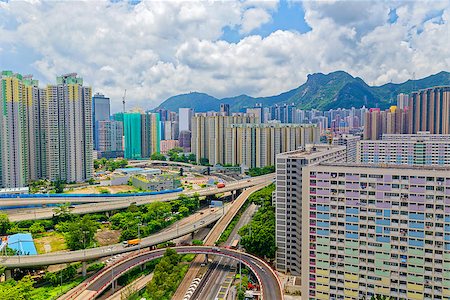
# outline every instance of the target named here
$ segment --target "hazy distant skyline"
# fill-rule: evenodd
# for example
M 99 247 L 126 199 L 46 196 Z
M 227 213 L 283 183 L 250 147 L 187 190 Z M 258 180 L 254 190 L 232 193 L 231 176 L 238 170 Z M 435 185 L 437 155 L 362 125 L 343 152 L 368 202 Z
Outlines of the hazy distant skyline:
M 25 74 L 32 74 L 44 85 L 55 81 L 55 75 L 76 71 L 97 92 L 102 92 L 112 99 L 112 111 L 120 111 L 123 89 L 127 89 L 127 107 L 152 108 L 170 96 L 191 91 L 205 92 L 217 97 L 233 96 L 245 93 L 254 96 L 268 96 L 294 88 L 303 83 L 309 73 L 343 70 L 362 78 L 369 84 L 383 84 L 390 81 L 398 83 L 413 77 L 420 78 L 450 68 L 450 1 L 408 1 L 404 2 L 376 1 L 281 1 L 225 1 L 221 2 L 171 1 L 60 1 L 0 1 L 0 70 L 8 69 Z

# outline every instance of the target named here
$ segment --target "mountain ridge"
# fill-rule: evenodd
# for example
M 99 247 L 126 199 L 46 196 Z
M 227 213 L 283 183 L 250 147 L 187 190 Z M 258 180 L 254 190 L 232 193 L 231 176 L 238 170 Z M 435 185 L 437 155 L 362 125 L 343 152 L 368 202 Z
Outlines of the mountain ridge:
M 359 77 L 354 77 L 345 71 L 339 70 L 327 74 L 319 73 L 308 74 L 306 82 L 296 88 L 272 96 L 262 97 L 254 97 L 243 94 L 238 96 L 228 97 L 220 99 L 205 93 L 193 92 L 173 96 L 165 100 L 154 110 L 165 109 L 176 111 L 181 107 L 191 107 L 197 112 L 204 112 L 213 110 L 218 111 L 221 103 L 230 104 L 230 110 L 236 112 L 247 107 L 252 107 L 257 103 L 261 103 L 265 106 L 288 104 L 293 103 L 297 108 L 326 110 L 336 108 L 367 107 L 379 107 L 383 109 L 395 104 L 397 93 L 409 93 L 413 91 L 433 86 L 450 85 L 450 72 L 442 71 L 417 80 L 408 80 L 402 83 L 388 83 L 377 86 L 371 86 Z

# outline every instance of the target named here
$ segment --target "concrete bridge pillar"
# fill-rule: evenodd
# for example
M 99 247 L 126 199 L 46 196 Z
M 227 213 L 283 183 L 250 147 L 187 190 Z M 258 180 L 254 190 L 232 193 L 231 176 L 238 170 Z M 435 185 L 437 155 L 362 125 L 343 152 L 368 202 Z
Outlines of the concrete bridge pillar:
M 208 254 L 205 254 L 205 262 L 207 265 L 208 261 Z
M 82 264 L 82 275 L 84 278 L 87 274 L 87 265 L 86 261 L 83 261 Z
M 12 273 L 10 269 L 6 269 L 5 272 L 5 280 L 11 279 L 12 277 Z
M 236 197 L 235 196 L 236 191 L 235 193 L 235 191 L 231 191 L 231 201 L 234 201 Z
M 194 239 L 194 236 L 195 232 L 191 232 L 191 238 Z

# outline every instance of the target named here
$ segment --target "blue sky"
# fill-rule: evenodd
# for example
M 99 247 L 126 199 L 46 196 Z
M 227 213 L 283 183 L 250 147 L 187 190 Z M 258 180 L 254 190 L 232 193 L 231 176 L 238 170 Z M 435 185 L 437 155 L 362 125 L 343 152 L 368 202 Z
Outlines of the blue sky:
M 230 0 L 226 1 L 109 1 L 105 0 L 87 1 L 0 1 L 0 68 L 34 76 L 44 86 L 55 81 L 57 74 L 76 72 L 95 90 L 110 96 L 113 102 L 112 111 L 119 110 L 121 97 L 126 87 L 130 105 L 147 109 L 152 108 L 171 96 L 192 91 L 206 92 L 216 97 L 226 97 L 238 95 L 265 96 L 277 94 L 299 86 L 305 82 L 308 74 L 320 72 L 325 73 L 341 70 L 362 78 L 370 85 L 379 85 L 388 82 L 402 82 L 415 76 L 421 78 L 450 68 L 450 3 L 446 1 L 287 1 Z
M 227 26 L 223 28 L 224 33 L 220 38 L 226 41 L 233 43 L 239 42 L 241 38 L 250 35 L 258 35 L 263 37 L 267 37 L 273 32 L 279 30 L 283 30 L 296 31 L 302 33 L 310 31 L 311 29 L 306 22 L 304 15 L 304 10 L 301 2 L 299 1 L 294 2 L 280 1 L 276 10 L 271 13 L 272 20 L 269 22 L 264 24 L 260 27 L 253 30 L 247 34 L 240 34 L 237 27 L 231 28 Z

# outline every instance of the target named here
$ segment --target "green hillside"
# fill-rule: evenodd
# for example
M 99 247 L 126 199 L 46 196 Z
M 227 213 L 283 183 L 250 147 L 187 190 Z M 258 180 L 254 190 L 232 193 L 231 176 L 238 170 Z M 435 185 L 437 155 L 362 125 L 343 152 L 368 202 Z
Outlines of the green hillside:
M 395 103 L 397 94 L 402 93 L 409 93 L 416 90 L 434 86 L 450 85 L 450 73 L 443 71 L 425 78 L 416 80 L 409 80 L 403 83 L 398 84 L 390 83 L 379 86 L 369 86 L 360 78 L 354 77 L 343 71 L 337 71 L 327 74 L 317 73 L 308 75 L 306 82 L 297 88 L 274 96 L 266 97 L 252 97 L 247 95 L 218 99 L 207 94 L 203 93 L 192 92 L 188 94 L 183 94 L 171 97 L 159 105 L 156 109 L 163 108 L 176 111 L 181 107 L 191 107 L 197 112 L 204 112 L 214 110 L 219 110 L 220 103 L 229 103 L 232 111 L 238 111 L 246 107 L 252 107 L 257 103 L 261 103 L 265 106 L 270 106 L 276 104 L 293 103 L 296 107 L 304 109 L 313 109 L 326 110 L 336 108 L 341 108 L 362 107 L 360 106 L 386 108 Z

